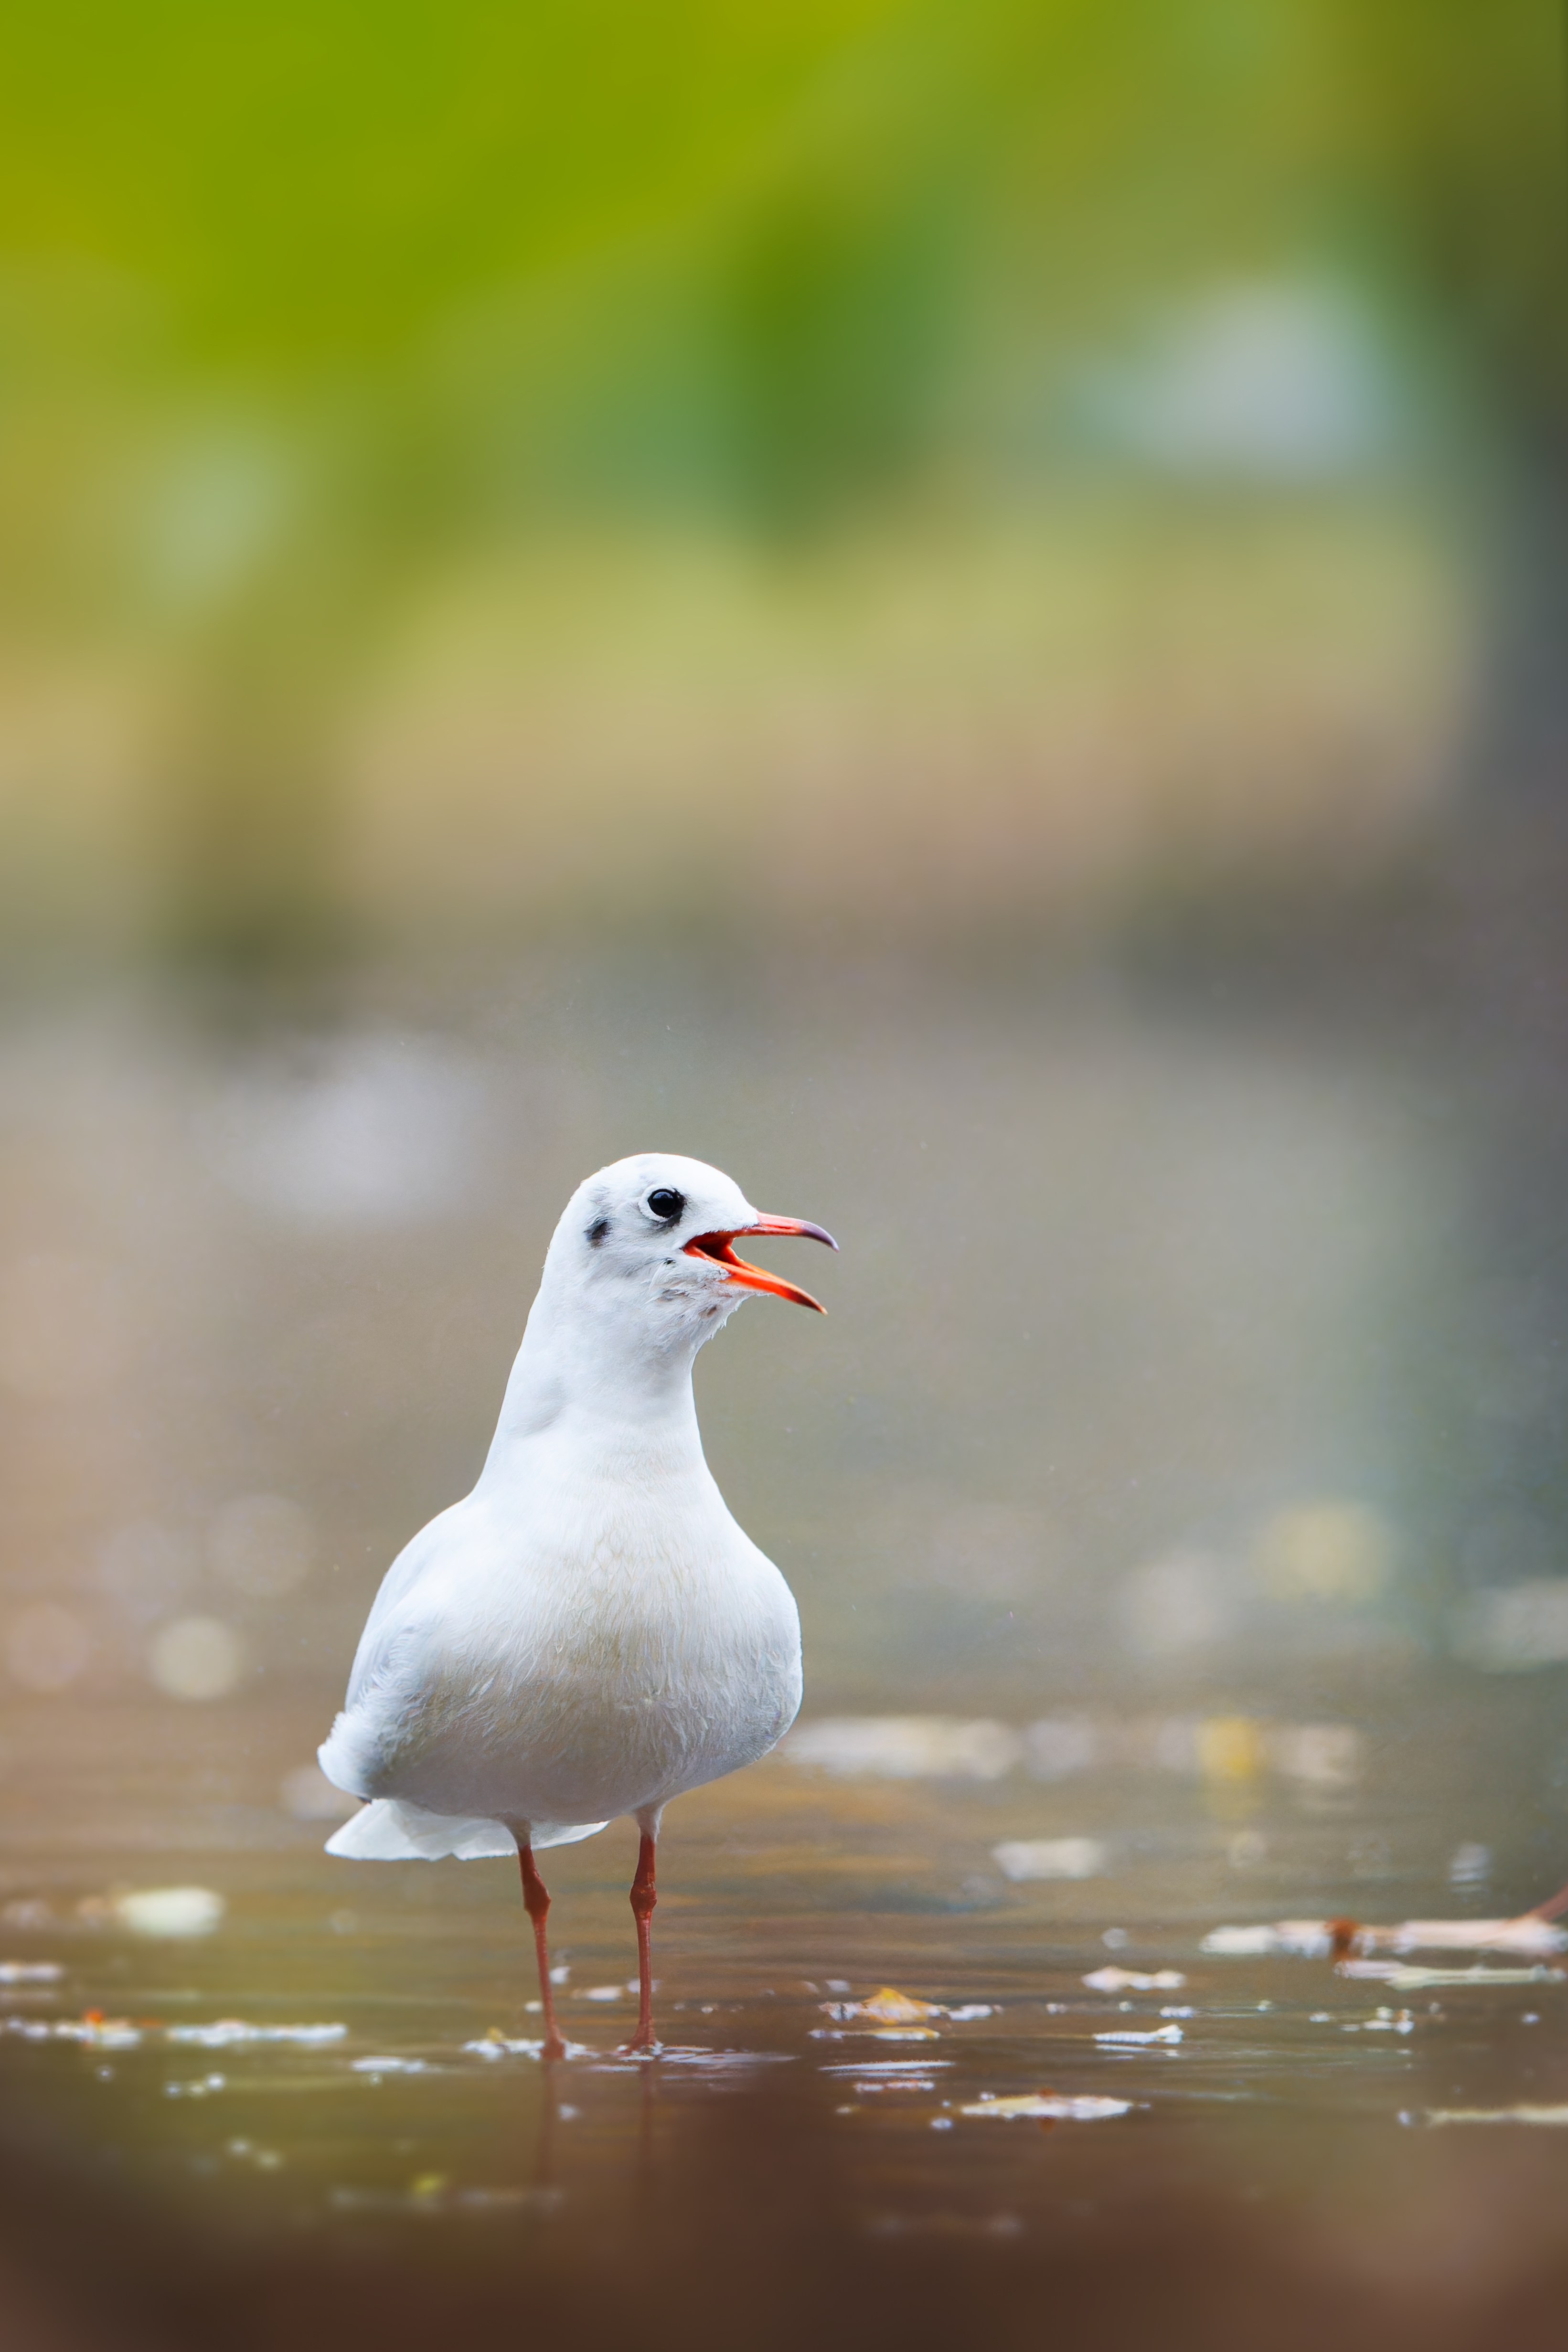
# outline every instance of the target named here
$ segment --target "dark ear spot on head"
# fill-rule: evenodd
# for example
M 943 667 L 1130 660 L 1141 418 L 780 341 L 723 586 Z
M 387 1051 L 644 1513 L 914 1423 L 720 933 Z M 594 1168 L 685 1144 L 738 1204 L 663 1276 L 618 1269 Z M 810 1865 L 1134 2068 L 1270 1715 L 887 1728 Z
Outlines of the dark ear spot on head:
M 586 1237 L 590 1246 L 597 1248 L 604 1243 L 611 1229 L 609 1218 L 601 1217 L 588 1229 Z

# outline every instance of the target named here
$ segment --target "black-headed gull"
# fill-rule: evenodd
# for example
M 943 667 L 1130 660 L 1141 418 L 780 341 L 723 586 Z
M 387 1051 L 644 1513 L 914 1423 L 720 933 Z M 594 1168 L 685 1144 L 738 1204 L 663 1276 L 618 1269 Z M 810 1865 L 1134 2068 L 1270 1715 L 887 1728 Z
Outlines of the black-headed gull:
M 555 1231 L 483 1472 L 473 1492 L 426 1526 L 388 1570 L 359 1643 L 344 1707 L 319 1754 L 328 1778 L 367 1803 L 327 1844 L 329 1853 L 369 1860 L 520 1854 L 524 1899 L 535 1931 L 547 2056 L 561 2055 L 545 1945 L 549 1898 L 534 1863 L 534 1849 L 584 1839 L 626 1813 L 642 1832 L 631 1901 L 637 1927 L 640 2001 L 635 2048 L 653 2048 L 649 1935 L 659 1818 L 668 1801 L 763 1756 L 794 1721 L 802 1694 L 799 1618 L 785 1580 L 731 1518 L 703 1457 L 691 1387 L 694 1356 L 752 1291 L 818 1306 L 805 1291 L 733 1255 L 738 1235 L 804 1235 L 837 1247 L 818 1225 L 754 1211 L 731 1178 L 691 1158 L 646 1153 L 612 1164 L 579 1186 Z

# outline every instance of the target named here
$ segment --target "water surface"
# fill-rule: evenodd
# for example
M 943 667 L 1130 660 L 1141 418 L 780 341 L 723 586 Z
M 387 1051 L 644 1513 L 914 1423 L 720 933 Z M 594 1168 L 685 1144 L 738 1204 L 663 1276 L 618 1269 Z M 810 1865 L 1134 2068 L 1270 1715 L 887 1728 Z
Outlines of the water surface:
M 1558 2293 L 1568 2087 L 1560 1967 L 1411 1989 L 1337 1971 L 1327 1957 L 1205 1949 L 1226 1924 L 1508 1916 L 1568 1878 L 1552 1617 L 1552 1302 L 1525 1329 L 1510 1252 L 1506 1088 L 1409 1032 L 1147 1004 L 1124 985 L 947 983 L 790 965 L 723 985 L 697 961 L 632 957 L 575 974 L 494 969 L 411 995 L 368 977 L 331 1007 L 204 1026 L 132 995 L 14 1018 L 4 1044 L 5 1713 L 0 1848 L 0 2043 L 13 2301 L 66 2344 L 419 2342 L 457 2328 L 582 2342 L 1037 2341 L 1047 2321 L 1105 2340 L 1489 2344 Z M 837 1231 L 826 1323 L 761 1303 L 706 1355 L 698 1380 L 709 1453 L 737 1516 L 785 1569 L 803 1603 L 808 1700 L 793 1748 L 669 1810 L 655 1927 L 661 2055 L 632 2061 L 631 1828 L 546 1856 L 567 2062 L 542 2065 L 525 1918 L 508 1864 L 340 1864 L 321 1853 L 332 1801 L 311 1773 L 370 1595 L 398 1545 L 476 1475 L 547 1235 L 570 1186 L 604 1159 L 653 1145 L 718 1160 L 763 1204 Z M 134 1897 L 182 1886 L 215 1898 L 183 1917 Z M 1443 1969 L 1516 1966 L 1487 1953 L 1414 1955 Z M 1076 1876 L 1008 1874 L 1042 1846 Z M 1046 2116 L 983 2112 L 1032 2094 L 1062 2103 Z M 1091 1986 L 1108 1966 L 1179 1984 Z

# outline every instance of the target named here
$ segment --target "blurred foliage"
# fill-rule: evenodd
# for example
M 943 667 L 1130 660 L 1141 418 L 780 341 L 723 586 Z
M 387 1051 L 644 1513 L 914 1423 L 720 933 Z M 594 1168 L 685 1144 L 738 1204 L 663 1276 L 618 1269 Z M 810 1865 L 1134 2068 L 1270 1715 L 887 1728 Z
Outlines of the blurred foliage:
M 1555 381 L 1564 354 L 1561 25 L 1544 0 L 1500 0 L 1482 22 L 1454 0 L 1126 0 L 1091 7 L 1083 0 L 815 0 L 815 5 L 501 5 L 405 0 L 369 16 L 342 0 L 212 9 L 172 0 L 128 10 L 85 1 L 12 16 L 0 100 L 0 213 L 12 268 L 146 298 L 142 325 L 211 380 L 338 391 L 366 377 L 383 398 L 410 361 L 450 377 L 454 344 L 510 307 L 522 375 L 568 375 L 618 374 L 634 345 L 653 374 L 684 371 L 689 404 L 728 406 L 743 471 L 771 476 L 775 497 L 843 490 L 918 446 L 922 386 L 1038 333 L 1062 335 L 1186 274 L 1266 268 L 1349 246 L 1451 314 L 1501 366 Z M 695 414 L 689 437 L 723 439 L 723 419 Z
M 1409 340 L 1433 401 L 1516 437 L 1560 431 L 1565 392 L 1561 23 L 1545 0 L 1497 0 L 1484 16 L 1445 0 L 675 0 L 655 12 L 617 0 L 390 0 L 388 5 L 68 1 L 9 16 L 0 110 L 0 620 L 13 643 L 98 621 L 187 652 L 156 820 L 188 869 L 177 893 L 216 938 L 305 929 L 327 835 L 331 716 L 342 683 L 411 589 L 455 547 L 515 535 L 550 510 L 722 519 L 788 541 L 899 498 L 994 505 L 1064 457 L 1063 372 L 1158 306 L 1209 283 L 1314 271 L 1357 284 Z

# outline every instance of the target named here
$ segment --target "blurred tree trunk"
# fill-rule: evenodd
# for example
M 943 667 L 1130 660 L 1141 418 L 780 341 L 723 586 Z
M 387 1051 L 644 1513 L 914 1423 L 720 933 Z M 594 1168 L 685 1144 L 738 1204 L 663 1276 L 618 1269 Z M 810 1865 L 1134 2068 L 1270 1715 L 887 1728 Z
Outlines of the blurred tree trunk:
M 1360 177 L 1406 266 L 1458 345 L 1456 355 L 1497 449 L 1489 504 L 1492 593 L 1488 664 L 1469 780 L 1489 808 L 1540 819 L 1568 798 L 1568 16 L 1559 0 L 1496 0 L 1484 13 L 1457 0 L 1342 0 L 1334 12 L 1342 72 L 1353 111 Z

